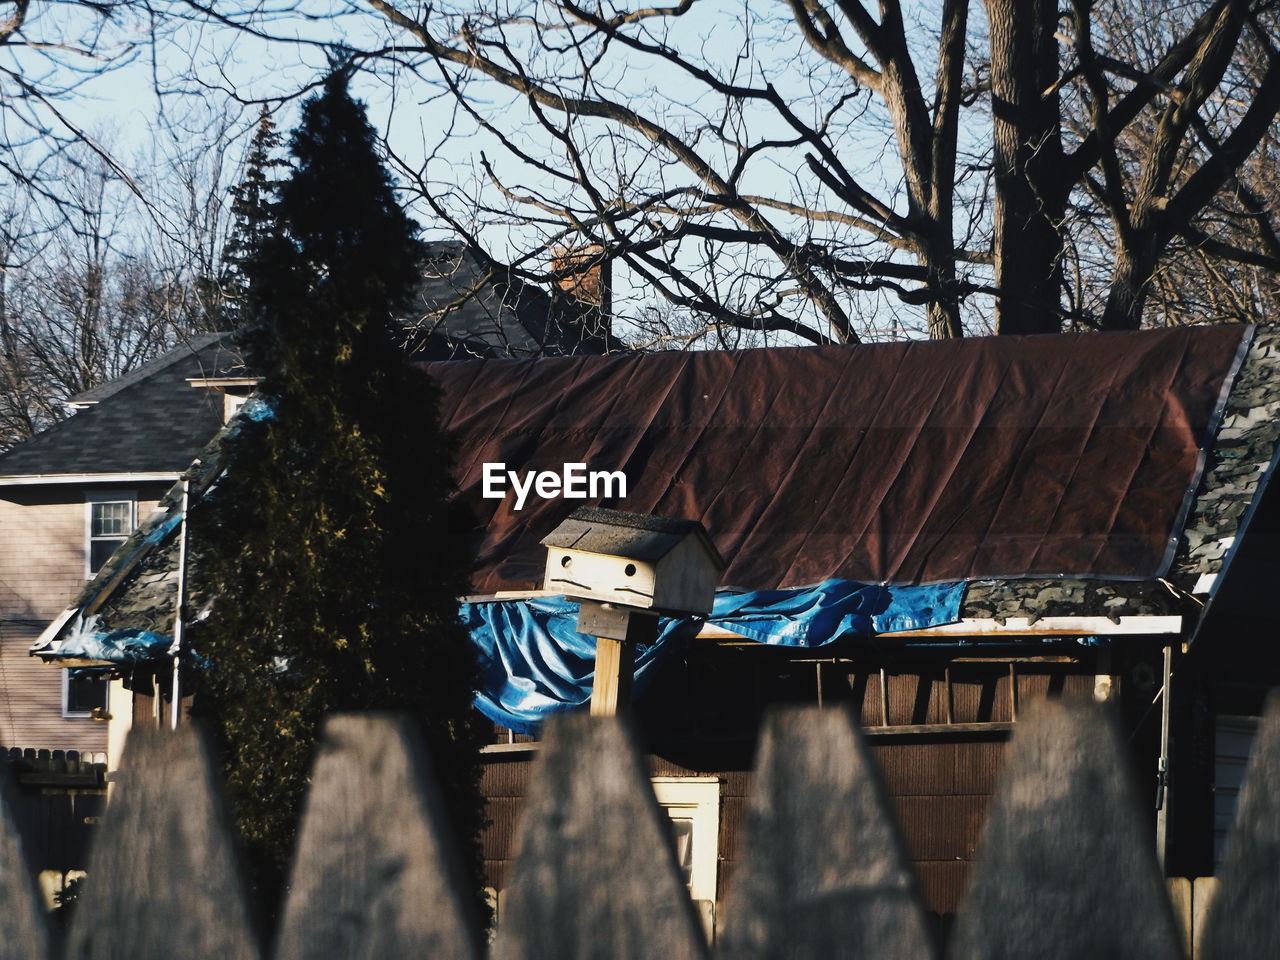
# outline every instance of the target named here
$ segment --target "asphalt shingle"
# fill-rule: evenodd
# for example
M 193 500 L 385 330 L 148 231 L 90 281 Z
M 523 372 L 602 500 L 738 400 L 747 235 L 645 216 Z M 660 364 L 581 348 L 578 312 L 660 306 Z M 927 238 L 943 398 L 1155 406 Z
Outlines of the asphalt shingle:
M 0 457 L 0 476 L 47 476 L 112 473 L 182 472 L 223 423 L 223 394 L 187 383 L 192 378 L 244 375 L 238 361 L 226 346 L 226 334 L 183 344 L 125 379 L 79 396 L 78 401 L 97 401 Z

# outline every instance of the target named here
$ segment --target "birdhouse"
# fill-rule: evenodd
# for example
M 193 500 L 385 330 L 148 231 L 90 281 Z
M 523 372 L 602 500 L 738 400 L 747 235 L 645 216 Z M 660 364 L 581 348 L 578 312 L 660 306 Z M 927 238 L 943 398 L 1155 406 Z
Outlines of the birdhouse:
M 711 611 L 715 588 L 725 565 L 700 522 L 597 508 L 582 508 L 575 511 L 540 543 L 548 547 L 544 590 L 582 600 L 596 601 L 675 616 L 706 615 Z

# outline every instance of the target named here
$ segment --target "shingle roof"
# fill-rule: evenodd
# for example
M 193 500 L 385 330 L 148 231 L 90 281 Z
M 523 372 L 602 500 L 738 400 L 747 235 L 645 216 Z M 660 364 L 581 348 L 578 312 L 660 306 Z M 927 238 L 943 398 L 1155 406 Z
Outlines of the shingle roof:
M 173 364 L 203 350 L 213 344 L 224 342 L 227 338 L 226 333 L 206 333 L 190 335 L 176 348 L 111 381 L 104 383 L 71 397 L 66 403 L 77 406 L 90 405 L 100 402 L 141 381 L 149 378 Z
M 223 423 L 223 396 L 219 393 L 192 386 L 188 379 L 242 373 L 239 362 L 227 346 L 227 335 L 217 335 L 182 344 L 128 377 L 79 396 L 95 403 L 0 456 L 0 478 L 118 473 L 178 473 L 185 469 Z
M 600 353 L 611 346 L 604 339 L 585 335 L 571 320 L 569 311 L 542 289 L 511 276 L 499 266 L 487 261 L 460 243 L 431 243 L 423 269 L 423 280 L 416 297 L 417 313 L 402 319 L 407 338 L 415 345 L 414 354 L 421 359 L 464 359 L 486 357 L 522 358 Z
M 228 334 L 194 335 L 171 351 L 120 378 L 77 395 L 69 402 L 85 408 L 0 457 L 0 477 L 154 472 L 179 473 L 223 423 L 221 395 L 190 387 L 189 378 L 246 375 Z M 575 332 L 562 306 L 538 287 L 507 277 L 460 244 L 431 244 L 417 298 L 418 311 L 402 321 L 415 355 L 422 358 L 523 357 L 599 352 L 607 345 Z

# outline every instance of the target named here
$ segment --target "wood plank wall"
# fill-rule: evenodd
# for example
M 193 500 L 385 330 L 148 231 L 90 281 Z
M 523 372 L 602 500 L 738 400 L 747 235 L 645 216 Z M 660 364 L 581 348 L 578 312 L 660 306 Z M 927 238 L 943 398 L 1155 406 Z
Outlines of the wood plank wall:
M 912 673 L 886 672 L 891 724 L 904 726 L 903 732 L 870 739 L 928 910 L 941 915 L 953 913 L 959 905 L 970 876 L 982 828 L 1004 755 L 1007 730 L 1000 728 L 986 734 L 911 734 L 911 725 L 946 723 L 945 685 L 941 669 Z M 650 746 L 649 766 L 652 777 L 718 777 L 722 783 L 717 895 L 724 901 L 740 857 L 739 840 L 745 802 L 750 792 L 754 745 L 748 741 Z M 498 890 L 506 888 L 514 855 L 514 839 L 535 753 L 486 753 L 481 786 L 490 823 L 482 836 L 488 884 Z M 1013 716 L 1008 662 L 958 665 L 952 667 L 951 710 L 953 723 L 1006 722 Z M 1018 663 L 1018 703 L 1023 707 L 1048 696 L 1087 700 L 1092 695 L 1093 673 L 1077 662 Z M 865 727 L 881 725 L 880 669 L 839 662 L 822 664 L 824 703 L 854 700 Z M 817 670 L 811 662 L 790 666 L 796 672 Z M 494 741 L 506 742 L 507 732 L 498 728 Z

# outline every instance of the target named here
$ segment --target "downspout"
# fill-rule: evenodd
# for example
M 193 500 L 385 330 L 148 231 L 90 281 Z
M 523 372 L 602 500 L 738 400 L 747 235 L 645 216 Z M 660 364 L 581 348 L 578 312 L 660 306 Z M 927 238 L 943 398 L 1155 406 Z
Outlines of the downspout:
M 1157 810 L 1156 833 L 1156 845 L 1159 862 L 1163 871 L 1166 858 L 1168 833 L 1169 788 L 1170 784 L 1169 771 L 1171 711 L 1171 689 L 1173 644 L 1166 644 L 1163 649 L 1163 672 L 1161 692 L 1161 716 L 1160 751 L 1157 766 L 1157 787 L 1156 804 Z
M 180 722 L 182 693 L 181 658 L 184 629 L 186 597 L 186 577 L 188 534 L 188 516 L 190 471 L 186 471 L 181 478 L 182 489 L 180 509 L 179 548 L 177 571 L 177 593 L 172 644 L 169 650 L 172 661 L 172 677 L 170 723 L 171 729 L 176 730 Z

